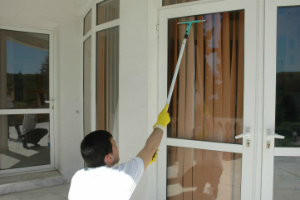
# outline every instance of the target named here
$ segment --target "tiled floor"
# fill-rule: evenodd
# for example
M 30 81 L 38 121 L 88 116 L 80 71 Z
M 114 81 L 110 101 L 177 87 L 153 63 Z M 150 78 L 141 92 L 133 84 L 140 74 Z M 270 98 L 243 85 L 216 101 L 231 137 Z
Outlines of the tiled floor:
M 66 184 L 64 185 L 56 186 L 54 187 L 50 187 L 39 189 L 32 190 L 23 192 L 17 193 L 1 196 L 0 197 L 1 200 L 67 200 L 70 184 Z

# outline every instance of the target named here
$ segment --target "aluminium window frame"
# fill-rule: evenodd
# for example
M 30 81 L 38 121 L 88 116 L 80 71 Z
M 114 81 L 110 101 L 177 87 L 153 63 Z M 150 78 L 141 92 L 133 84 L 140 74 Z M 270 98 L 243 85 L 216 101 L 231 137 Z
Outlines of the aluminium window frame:
M 55 134 L 54 119 L 55 112 L 54 109 L 54 68 L 56 61 L 54 54 L 57 52 L 54 51 L 55 47 L 55 31 L 56 27 L 43 27 L 33 28 L 27 25 L 22 26 L 18 26 L 4 25 L 0 24 L 0 29 L 3 29 L 13 31 L 27 32 L 45 34 L 49 34 L 49 102 L 49 108 L 35 109 L 0 109 L 0 115 L 21 114 L 49 114 L 50 120 L 49 127 L 50 131 L 49 134 L 51 135 L 50 140 L 50 164 L 46 165 L 34 166 L 30 167 L 26 167 L 11 169 L 0 170 L 0 177 L 7 176 L 11 176 L 28 173 L 44 171 L 48 171 L 55 170 L 56 163 L 55 154 L 56 156 L 55 142 L 56 142 L 55 138 L 57 138 Z
M 92 23 L 91 29 L 82 37 L 82 50 L 84 47 L 84 43 L 90 36 L 91 38 L 91 68 L 90 72 L 91 98 L 91 102 L 89 102 L 91 110 L 90 111 L 90 117 L 91 121 L 87 123 L 92 131 L 97 130 L 97 124 L 96 120 L 97 116 L 97 102 L 96 104 L 97 98 L 97 86 L 96 88 L 97 82 L 96 84 L 97 76 L 97 60 L 96 56 L 97 48 L 97 33 L 104 30 L 120 26 L 120 18 L 115 20 L 103 23 L 104 24 L 97 25 L 97 4 L 106 1 L 104 0 L 93 0 L 90 4 L 85 10 L 81 17 L 82 24 L 84 24 L 84 19 L 87 14 L 91 11 L 92 13 L 91 23 Z M 84 52 L 81 54 L 84 55 Z M 83 102 L 85 101 L 83 98 Z M 84 126 L 86 125 L 85 123 Z M 85 135 L 84 131 L 83 132 Z

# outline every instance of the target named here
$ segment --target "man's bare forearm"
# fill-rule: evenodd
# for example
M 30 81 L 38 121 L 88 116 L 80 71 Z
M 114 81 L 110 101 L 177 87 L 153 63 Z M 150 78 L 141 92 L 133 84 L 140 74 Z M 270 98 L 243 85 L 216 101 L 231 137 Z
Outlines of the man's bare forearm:
M 152 133 L 149 137 L 146 142 L 145 148 L 149 149 L 149 151 L 153 152 L 154 155 L 155 152 L 158 148 L 162 139 L 163 134 L 163 130 L 162 130 L 159 128 L 155 128 Z
M 138 157 L 139 157 L 143 160 L 144 164 L 144 169 L 146 169 L 148 165 L 148 164 L 151 160 L 155 152 L 158 148 L 160 144 L 162 138 L 163 132 L 164 131 L 159 128 L 155 128 L 152 133 L 147 140 L 145 145 L 143 149 L 141 150 L 137 156 Z

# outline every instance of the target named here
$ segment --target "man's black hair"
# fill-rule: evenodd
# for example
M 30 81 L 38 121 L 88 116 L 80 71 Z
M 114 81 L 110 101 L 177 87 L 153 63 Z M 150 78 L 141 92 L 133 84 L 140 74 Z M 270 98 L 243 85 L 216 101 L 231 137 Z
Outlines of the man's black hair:
M 105 166 L 106 164 L 104 161 L 105 156 L 110 153 L 112 153 L 112 144 L 110 140 L 113 136 L 108 132 L 104 130 L 98 130 L 93 132 L 92 132 L 85 137 L 81 143 L 81 154 L 83 158 L 86 163 L 87 167 L 92 168 L 100 167 L 101 166 Z

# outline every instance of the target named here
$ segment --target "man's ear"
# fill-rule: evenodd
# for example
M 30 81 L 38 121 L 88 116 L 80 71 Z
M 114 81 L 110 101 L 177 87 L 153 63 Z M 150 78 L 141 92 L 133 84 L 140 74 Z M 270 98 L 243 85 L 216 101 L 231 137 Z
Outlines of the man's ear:
M 113 158 L 112 160 L 112 156 L 110 153 L 106 155 L 104 159 L 105 164 L 108 166 L 110 166 L 112 164 Z

